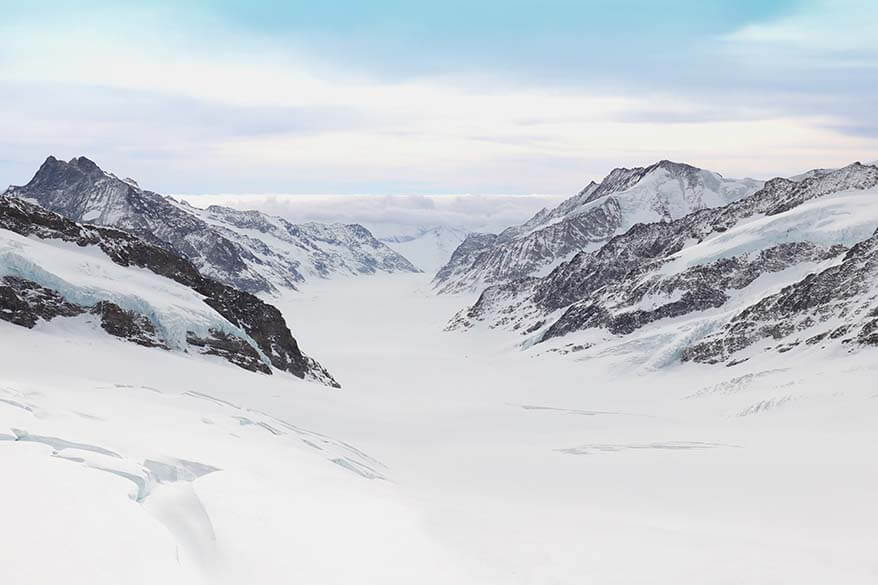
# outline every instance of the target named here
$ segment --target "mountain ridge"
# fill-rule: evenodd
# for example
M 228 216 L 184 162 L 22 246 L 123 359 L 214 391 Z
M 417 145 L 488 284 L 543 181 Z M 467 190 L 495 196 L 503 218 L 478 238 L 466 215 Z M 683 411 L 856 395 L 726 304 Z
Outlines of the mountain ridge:
M 302 352 L 278 309 L 251 294 L 203 276 L 189 260 L 166 248 L 147 242 L 130 233 L 114 228 L 80 224 L 17 197 L 0 196 L 0 319 L 28 328 L 63 317 L 77 317 L 88 313 L 99 316 L 102 330 L 142 346 L 217 356 L 245 369 L 271 375 L 272 368 L 338 388 L 339 384 L 320 364 Z
M 688 318 L 694 330 L 676 342 L 683 345 L 682 354 L 687 361 L 720 362 L 768 336 L 782 338 L 823 322 L 818 316 L 800 318 L 797 327 L 753 325 L 746 315 L 759 315 L 766 323 L 773 314 L 784 314 L 788 322 L 796 321 L 794 313 L 782 313 L 788 301 L 759 305 L 780 292 L 780 283 L 795 290 L 810 290 L 807 281 L 810 272 L 840 288 L 844 279 L 832 267 L 846 263 L 852 250 L 858 249 L 862 272 L 850 267 L 844 274 L 858 274 L 861 281 L 868 281 L 872 259 L 863 259 L 878 225 L 878 167 L 855 163 L 834 171 L 814 173 L 796 180 L 780 178 L 769 180 L 757 193 L 723 207 L 699 210 L 673 221 L 638 224 L 594 251 L 582 251 L 544 277 L 520 279 L 486 288 L 473 306 L 460 312 L 449 322 L 449 329 L 466 329 L 484 321 L 488 326 L 519 331 L 527 340 L 524 345 L 551 343 L 575 332 L 589 342 L 574 345 L 598 348 L 621 343 L 633 333 Z M 858 287 L 865 299 L 852 299 L 837 311 L 825 307 L 819 311 L 837 316 L 847 310 L 846 332 L 869 325 L 861 321 L 872 298 L 865 285 Z M 845 340 L 870 339 L 868 332 Z M 754 330 L 746 335 L 741 334 L 741 326 Z M 824 284 L 824 298 L 831 286 Z
M 474 237 L 439 270 L 434 279 L 434 289 L 440 293 L 453 293 L 476 289 L 484 285 L 547 273 L 558 264 L 582 250 L 596 249 L 611 238 L 636 224 L 654 221 L 671 221 L 696 210 L 720 206 L 747 196 L 762 186 L 762 182 L 751 179 L 726 179 L 717 173 L 697 168 L 690 165 L 663 160 L 647 167 L 615 168 L 599 183 L 592 182 L 575 195 L 552 209 L 543 209 L 522 225 L 510 227 L 491 238 L 484 234 Z
M 29 200 L 75 221 L 115 227 L 131 232 L 152 243 L 169 248 L 187 257 L 205 274 L 242 290 L 257 293 L 275 293 L 284 289 L 294 289 L 309 277 L 327 277 L 336 273 L 363 274 L 378 272 L 416 272 L 416 268 L 404 258 L 372 237 L 368 230 L 358 225 L 338 227 L 333 235 L 314 227 L 303 228 L 257 211 L 244 212 L 216 207 L 213 212 L 202 211 L 140 187 L 135 180 L 117 178 L 86 157 L 75 157 L 66 163 L 50 155 L 27 185 L 9 187 L 4 194 Z M 265 232 L 247 232 L 240 222 L 243 217 L 248 218 L 251 226 L 268 226 Z M 285 241 L 284 250 L 278 251 L 271 244 Z M 267 231 L 272 238 L 268 243 L 262 239 Z

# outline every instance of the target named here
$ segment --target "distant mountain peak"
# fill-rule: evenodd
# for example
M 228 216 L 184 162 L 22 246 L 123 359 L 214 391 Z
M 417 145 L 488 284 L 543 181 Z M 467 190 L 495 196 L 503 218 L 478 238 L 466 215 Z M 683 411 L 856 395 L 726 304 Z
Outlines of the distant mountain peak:
M 257 211 L 240 211 L 217 206 L 202 210 L 142 188 L 133 180 L 120 178 L 103 170 L 89 158 L 80 156 L 65 162 L 49 156 L 29 183 L 20 187 L 10 187 L 6 194 L 37 202 L 45 208 L 78 222 L 115 227 L 128 231 L 152 243 L 167 247 L 191 260 L 204 274 L 247 292 L 276 292 L 282 289 L 294 289 L 309 277 L 327 278 L 337 273 L 354 275 L 381 272 L 417 272 L 416 268 L 400 255 L 376 240 L 361 226 L 297 226 Z
M 493 240 L 481 239 L 482 247 L 474 246 L 476 240 L 465 242 L 459 254 L 453 254 L 449 263 L 437 273 L 434 284 L 439 292 L 454 292 L 476 288 L 488 284 L 541 274 L 580 251 L 594 249 L 635 224 L 674 220 L 696 210 L 722 206 L 751 194 L 762 186 L 761 182 L 750 179 L 726 179 L 717 173 L 674 161 L 662 160 L 645 167 L 616 167 L 599 183 L 591 182 L 577 194 L 550 210 L 543 209 L 522 225 L 507 228 Z
M 681 360 L 734 366 L 770 350 L 782 354 L 797 347 L 878 345 L 878 313 L 874 306 L 878 268 L 878 168 L 856 163 L 835 170 L 815 169 L 793 179 L 775 178 L 751 195 L 714 208 L 698 209 L 672 221 L 641 222 L 592 250 L 579 252 L 547 274 L 498 283 L 484 289 L 476 304 L 455 316 L 449 328 L 468 328 L 480 322 L 495 327 L 517 331 L 527 338 L 524 347 L 544 343 L 563 353 L 595 350 L 592 355 L 637 354 L 637 361 L 654 368 Z M 481 250 L 475 263 L 484 265 L 497 251 L 488 247 Z M 576 334 L 566 345 L 561 338 Z

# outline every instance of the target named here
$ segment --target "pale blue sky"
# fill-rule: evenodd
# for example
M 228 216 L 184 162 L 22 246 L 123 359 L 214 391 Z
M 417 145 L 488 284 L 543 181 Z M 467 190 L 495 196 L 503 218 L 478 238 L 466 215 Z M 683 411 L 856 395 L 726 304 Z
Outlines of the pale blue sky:
M 23 183 L 48 153 L 67 158 L 83 153 L 108 168 L 163 192 L 440 193 L 566 193 L 620 165 L 645 164 L 661 158 L 684 160 L 730 175 L 766 176 L 878 157 L 878 115 L 874 107 L 878 78 L 878 7 L 864 0 L 702 1 L 544 1 L 344 2 L 217 1 L 173 2 L 46 1 L 38 4 L 0 0 L 0 183 Z

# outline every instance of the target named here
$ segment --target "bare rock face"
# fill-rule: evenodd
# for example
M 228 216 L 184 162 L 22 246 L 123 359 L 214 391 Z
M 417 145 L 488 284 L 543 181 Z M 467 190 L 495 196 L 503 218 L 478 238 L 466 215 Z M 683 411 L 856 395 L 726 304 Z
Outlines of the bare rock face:
M 200 337 L 191 332 L 187 333 L 187 342 L 201 353 L 220 357 L 238 366 L 251 371 L 270 374 L 272 369 L 261 360 L 259 353 L 251 346 L 243 340 L 221 331 L 211 330 L 209 337 Z
M 522 225 L 509 228 L 498 235 L 478 234 L 467 239 L 434 278 L 434 286 L 439 293 L 451 293 L 477 289 L 486 285 L 539 275 L 579 252 L 596 250 L 616 235 L 624 232 L 638 223 L 670 222 L 695 211 L 719 207 L 748 196 L 761 187 L 761 182 L 749 179 L 740 180 L 726 179 L 716 173 L 679 163 L 661 161 L 648 167 L 614 169 L 600 184 L 592 182 L 576 195 L 552 210 L 544 209 Z
M 648 276 L 654 265 L 630 272 L 609 286 L 593 300 L 579 301 L 571 305 L 557 321 L 543 334 L 542 341 L 571 332 L 591 327 L 605 328 L 613 334 L 626 335 L 652 322 L 721 307 L 727 302 L 732 292 L 747 287 L 762 275 L 774 273 L 804 262 L 818 262 L 838 256 L 847 250 L 842 246 L 822 248 L 809 242 L 780 244 L 753 254 L 721 259 L 712 263 L 695 266 L 680 273 L 662 277 Z M 654 307 L 642 308 L 644 299 L 649 296 L 663 298 L 665 302 Z
M 583 347 L 624 338 L 654 323 L 665 323 L 683 318 L 704 323 L 686 334 L 692 339 L 676 356 L 683 361 L 735 363 L 735 353 L 763 340 L 784 341 L 774 348 L 783 352 L 800 343 L 813 345 L 833 341 L 871 345 L 878 342 L 878 281 L 876 253 L 878 238 L 867 220 L 852 239 L 848 223 L 836 232 L 823 230 L 827 219 L 858 214 L 863 198 L 878 197 L 878 167 L 856 163 L 837 170 L 822 169 L 791 179 L 775 178 L 754 194 L 721 207 L 700 209 L 674 220 L 637 224 L 592 251 L 581 251 L 545 276 L 518 279 L 486 288 L 474 305 L 452 318 L 448 329 L 465 329 L 480 323 L 521 332 L 528 346 L 584 331 L 603 332 Z M 626 185 L 633 180 L 629 173 L 614 173 L 612 182 Z M 591 186 L 580 197 L 592 198 L 598 189 Z M 831 207 L 838 194 L 843 196 L 839 207 Z M 774 282 L 789 283 L 779 293 Z M 739 299 L 757 299 L 751 306 Z
M 715 363 L 724 361 L 734 353 L 764 339 L 781 340 L 805 331 L 813 332 L 804 339 L 794 339 L 793 343 L 817 344 L 829 339 L 839 338 L 848 343 L 854 341 L 868 345 L 878 345 L 878 230 L 875 235 L 851 248 L 841 263 L 818 273 L 812 274 L 777 293 L 767 297 L 736 315 L 722 329 L 685 350 L 682 356 L 683 361 Z M 822 330 L 814 332 L 815 327 Z
M 198 339 L 194 345 L 201 350 L 206 348 L 237 365 L 270 374 L 271 370 L 264 362 L 262 367 L 253 363 L 253 356 L 267 360 L 274 368 L 335 387 L 340 386 L 321 365 L 301 352 L 280 311 L 252 294 L 202 276 L 190 261 L 165 247 L 146 242 L 131 234 L 117 229 L 79 224 L 18 198 L 0 196 L 0 228 L 23 235 L 46 239 L 60 239 L 83 247 L 92 246 L 99 248 L 115 263 L 121 266 L 137 266 L 186 286 L 203 296 L 205 302 L 231 324 L 243 331 L 249 339 L 232 340 L 215 333 L 210 339 Z M 0 291 L 0 318 L 29 327 L 33 326 L 39 318 L 49 320 L 58 316 L 71 316 L 89 311 L 101 316 L 101 327 L 109 333 L 142 345 L 152 347 L 167 347 L 148 317 L 124 310 L 111 302 L 101 302 L 93 307 L 80 307 L 66 302 L 58 293 L 32 283 L 24 284 L 7 277 Z
M 119 178 L 101 169 L 89 159 L 80 157 L 65 162 L 49 156 L 28 185 L 9 188 L 5 195 L 26 199 L 76 222 L 119 228 L 187 259 L 204 275 L 246 292 L 261 293 L 295 288 L 308 277 L 327 277 L 336 273 L 360 274 L 377 272 L 418 272 L 407 260 L 377 240 L 363 226 L 306 224 L 300 227 L 255 211 L 241 211 L 215 206 L 207 210 L 201 210 L 141 188 L 132 180 Z
M 57 317 L 72 317 L 87 312 L 85 308 L 66 301 L 56 292 L 41 286 L 31 281 L 11 276 L 5 276 L 0 285 L 0 319 L 32 329 L 40 319 L 48 321 Z
M 132 311 L 126 310 L 109 301 L 100 301 L 90 309 L 91 313 L 100 316 L 102 328 L 111 335 L 122 338 L 133 343 L 146 347 L 159 347 L 167 350 L 166 345 L 160 339 L 152 322 L 145 316 Z

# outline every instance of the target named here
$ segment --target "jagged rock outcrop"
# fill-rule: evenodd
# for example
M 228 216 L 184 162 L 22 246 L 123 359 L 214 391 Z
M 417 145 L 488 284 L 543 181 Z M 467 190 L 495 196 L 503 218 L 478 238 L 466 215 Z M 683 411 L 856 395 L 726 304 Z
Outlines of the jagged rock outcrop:
M 574 331 L 595 327 L 604 328 L 615 335 L 626 335 L 652 322 L 722 307 L 734 292 L 746 288 L 761 276 L 778 272 L 801 263 L 818 263 L 838 256 L 846 251 L 845 246 L 820 247 L 809 242 L 797 242 L 778 245 L 752 254 L 720 259 L 712 263 L 694 266 L 680 273 L 664 276 L 654 270 L 659 266 L 646 266 L 630 272 L 607 287 L 592 299 L 575 302 L 546 330 L 541 339 L 546 340 Z
M 101 301 L 90 307 L 69 302 L 59 293 L 27 279 L 6 275 L 0 281 L 0 319 L 32 329 L 40 320 L 48 321 L 60 317 L 73 317 L 88 313 L 96 315 L 100 318 L 100 326 L 109 334 L 146 347 L 157 347 L 168 349 L 158 336 L 154 325 L 148 318 L 133 311 L 126 310 L 109 301 Z
M 290 287 L 313 277 L 328 278 L 336 274 L 354 275 L 379 273 L 412 273 L 420 271 L 407 259 L 374 237 L 369 230 L 358 224 L 324 224 L 312 222 L 297 224 L 253 210 L 244 211 L 216 205 L 201 209 L 170 199 L 179 208 L 206 222 L 224 237 L 247 250 L 262 261 L 254 269 L 272 282 L 280 280 Z
M 661 161 L 650 166 L 631 169 L 619 168 L 614 170 L 599 184 L 592 182 L 576 195 L 552 210 L 544 209 L 523 225 L 509 228 L 497 236 L 480 234 L 464 242 L 434 279 L 434 286 L 439 293 L 450 293 L 476 289 L 488 284 L 540 275 L 578 252 L 596 250 L 613 237 L 638 223 L 670 222 L 694 211 L 722 206 L 751 194 L 761 187 L 761 182 L 749 179 L 740 180 L 726 179 L 716 173 L 679 163 Z
M 674 221 L 635 225 L 632 229 L 614 238 L 594 253 L 580 253 L 569 262 L 559 267 L 543 280 L 534 295 L 535 301 L 546 310 L 550 311 L 569 305 L 616 281 L 642 264 L 676 254 L 688 246 L 729 230 L 743 220 L 761 215 L 768 216 L 778 215 L 812 199 L 850 189 L 861 190 L 878 185 L 878 168 L 857 163 L 831 173 L 796 181 L 781 178 L 773 179 L 755 194 L 721 208 L 700 210 Z
M 773 179 L 752 195 L 719 208 L 698 210 L 674 221 L 639 224 L 612 239 L 595 251 L 581 252 L 543 278 L 525 278 L 486 288 L 473 306 L 457 314 L 448 325 L 450 329 L 468 328 L 480 322 L 521 332 L 527 338 L 526 345 L 549 341 L 577 331 L 595 331 L 588 346 L 612 344 L 650 325 L 682 319 L 680 339 L 686 346 L 670 354 L 688 361 L 718 362 L 765 337 L 781 339 L 823 321 L 821 315 L 832 315 L 836 320 L 853 319 L 857 332 L 844 339 L 868 344 L 878 324 L 861 320 L 874 309 L 867 288 L 873 280 L 870 236 L 878 223 L 878 167 L 856 163 L 840 169 L 807 173 L 794 179 Z M 825 331 L 819 339 L 844 336 L 839 328 Z M 752 298 L 760 301 L 748 308 Z M 790 287 L 777 293 L 784 283 Z
M 78 305 L 65 301 L 63 297 L 53 290 L 48 289 L 28 280 L 12 276 L 4 276 L 0 285 L 0 319 L 28 328 L 33 328 L 40 319 L 48 321 L 57 317 L 72 317 L 84 313 L 87 309 Z
M 272 369 L 262 361 L 259 354 L 254 348 L 241 338 L 231 336 L 225 332 L 212 329 L 209 336 L 200 337 L 191 332 L 187 336 L 187 344 L 200 349 L 202 354 L 218 356 L 245 369 L 270 374 Z
M 785 341 L 778 350 L 785 351 L 803 342 L 812 345 L 839 338 L 847 344 L 853 341 L 870 345 L 878 345 L 878 229 L 873 236 L 850 249 L 840 264 L 815 273 L 748 307 L 733 317 L 721 330 L 709 335 L 702 341 L 684 350 L 681 358 L 685 361 L 716 363 L 726 360 L 733 354 L 763 340 Z
M 191 334 L 186 337 L 197 341 L 194 346 L 251 370 L 272 373 L 265 360 L 279 370 L 337 387 L 337 383 L 327 371 L 315 361 L 302 353 L 278 309 L 253 295 L 201 275 L 191 262 L 166 248 L 146 242 L 127 232 L 112 228 L 79 224 L 18 198 L 0 196 L 0 229 L 45 240 L 62 240 L 82 247 L 95 246 L 117 265 L 139 267 L 188 287 L 203 297 L 203 302 L 219 314 L 232 327 L 237 328 L 247 337 L 232 341 L 228 332 L 213 332 L 207 337 Z M 108 302 L 89 307 L 76 306 L 65 301 L 59 293 L 38 285 L 14 288 L 14 279 L 0 289 L 0 314 L 11 315 L 6 320 L 32 327 L 37 318 L 49 319 L 59 316 L 70 316 L 90 310 L 100 315 L 102 326 L 107 332 L 140 344 L 161 347 L 165 345 L 148 317 Z M 257 355 L 262 364 L 254 364 L 253 354 Z
M 123 309 L 111 301 L 99 301 L 89 311 L 101 318 L 101 328 L 111 335 L 122 338 L 133 343 L 146 347 L 155 347 L 168 349 L 158 335 L 155 327 L 148 317 L 133 311 Z
M 119 228 L 189 259 L 202 274 L 246 292 L 272 292 L 285 288 L 294 288 L 308 277 L 325 277 L 338 272 L 346 274 L 405 271 L 418 271 L 406 259 L 376 240 L 361 225 L 300 226 L 254 211 L 239 211 L 215 206 L 206 211 L 195 208 L 139 187 L 133 180 L 119 178 L 101 169 L 89 159 L 81 156 L 65 162 L 49 156 L 29 183 L 19 187 L 10 187 L 5 194 L 31 201 L 76 222 Z

